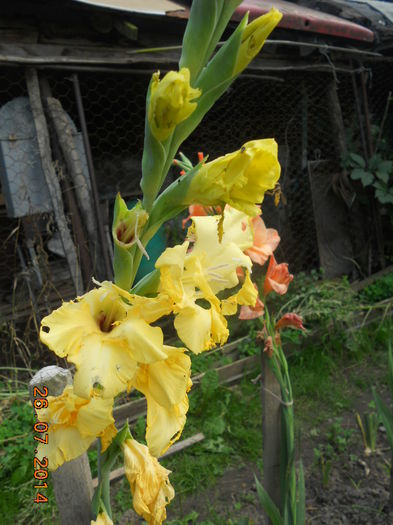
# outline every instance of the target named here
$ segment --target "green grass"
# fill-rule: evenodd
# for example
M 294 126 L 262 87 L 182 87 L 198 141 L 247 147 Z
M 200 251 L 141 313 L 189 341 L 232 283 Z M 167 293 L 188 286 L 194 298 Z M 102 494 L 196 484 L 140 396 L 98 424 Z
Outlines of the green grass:
M 284 350 L 287 352 L 294 393 L 296 422 L 300 436 L 304 427 L 317 424 L 326 419 L 339 417 L 344 410 L 351 407 L 359 393 L 368 391 L 374 382 L 387 382 L 386 349 L 392 333 L 393 324 L 389 319 L 356 330 L 348 331 L 347 313 L 355 310 L 360 301 L 351 291 L 347 282 L 321 284 L 317 273 L 296 285 L 295 292 L 277 300 L 277 308 L 287 311 L 297 308 L 306 314 L 306 328 L 319 328 L 319 337 L 311 329 L 307 335 L 291 330 L 282 333 Z M 238 466 L 249 461 L 262 465 L 261 454 L 262 439 L 261 432 L 260 386 L 249 379 L 258 375 L 258 369 L 233 390 L 218 384 L 217 374 L 211 368 L 231 362 L 231 358 L 219 351 L 193 357 L 193 374 L 206 372 L 199 388 L 190 392 L 190 410 L 182 439 L 203 431 L 206 437 L 204 441 L 164 460 L 162 464 L 172 471 L 171 481 L 179 498 L 184 498 L 214 484 L 227 468 Z M 49 477 L 48 504 L 33 504 L 36 492 L 33 488 L 34 422 L 33 412 L 26 395 L 27 378 L 22 381 L 0 383 L 0 407 L 1 411 L 0 448 L 1 463 L 0 472 L 0 512 L 2 524 L 57 524 L 55 501 Z M 128 482 L 124 479 L 113 486 L 113 503 L 115 522 L 132 505 Z M 208 521 L 202 522 L 195 513 L 186 519 L 172 521 L 169 525 L 184 525 L 182 523 L 240 525 L 248 522 L 215 515 L 212 508 Z M 239 356 L 255 355 L 260 349 L 255 340 L 258 323 L 252 322 L 247 325 L 250 332 L 250 339 L 239 344 Z M 141 417 L 132 428 L 132 433 L 138 440 L 143 441 L 146 421 Z M 96 452 L 92 450 L 89 454 L 94 477 L 96 471 Z M 241 502 L 234 502 L 233 513 L 240 510 Z
M 393 272 L 378 279 L 373 283 L 369 285 L 359 292 L 359 296 L 362 301 L 374 303 L 380 301 L 393 297 Z
M 0 509 L 1 523 L 5 525 L 17 523 L 29 525 L 33 522 L 38 525 L 44 523 L 56 524 L 53 488 L 48 480 L 49 489 L 39 491 L 48 498 L 48 503 L 33 503 L 38 491 L 34 488 L 34 484 L 40 484 L 44 482 L 36 482 L 33 477 L 33 459 L 35 455 L 36 442 L 32 439 L 35 434 L 33 426 L 36 421 L 33 415 L 33 411 L 29 402 L 19 396 L 14 396 L 2 401 L 1 406 L 0 449 L 1 464 L 0 471 Z

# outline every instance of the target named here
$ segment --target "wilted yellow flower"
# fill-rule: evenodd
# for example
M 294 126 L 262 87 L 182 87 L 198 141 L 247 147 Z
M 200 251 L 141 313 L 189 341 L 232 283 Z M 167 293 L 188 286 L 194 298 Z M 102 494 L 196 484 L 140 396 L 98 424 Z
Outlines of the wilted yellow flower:
M 109 518 L 108 514 L 104 511 L 102 512 L 101 512 L 97 515 L 97 519 L 94 521 L 92 520 L 90 525 L 113 525 L 113 521 Z
M 149 525 L 161 525 L 166 517 L 166 505 L 174 498 L 174 490 L 168 479 L 170 471 L 161 466 L 156 458 L 150 455 L 149 449 L 145 446 L 132 439 L 128 439 L 123 444 L 123 449 L 125 465 L 125 473 L 130 485 L 131 491 L 133 498 L 133 504 L 135 511 L 145 519 Z
M 256 205 L 263 201 L 265 192 L 274 188 L 280 176 L 280 167 L 277 157 L 278 148 L 275 139 L 261 139 L 245 143 L 240 150 L 218 158 L 202 166 L 191 181 L 187 197 L 194 202 L 204 205 L 223 205 L 228 204 L 250 216 L 260 215 L 260 208 Z
M 103 397 L 112 398 L 129 386 L 136 372 L 138 363 L 149 363 L 167 358 L 163 348 L 163 335 L 160 327 L 152 327 L 141 317 L 132 313 L 132 307 L 121 298 L 126 296 L 132 300 L 132 296 L 124 291 L 119 292 L 118 288 L 110 283 L 103 283 L 101 287 L 90 291 L 75 302 L 62 303 L 64 304 L 41 321 L 40 340 L 58 355 L 75 364 L 77 368 L 74 380 L 74 388 L 77 395 L 88 398 L 94 393 Z
M 87 450 L 97 437 L 101 437 L 104 441 L 108 442 L 108 434 L 113 436 L 113 426 L 114 420 L 112 415 L 113 399 L 92 398 L 88 400 L 75 395 L 73 388 L 70 384 L 59 397 L 48 396 L 48 407 L 40 410 L 38 414 L 39 421 L 48 423 L 48 444 L 40 443 L 38 447 L 37 457 L 41 458 L 45 456 L 48 458 L 48 466 L 50 470 L 55 470 L 65 462 L 73 460 Z
M 181 68 L 179 72 L 173 71 L 168 72 L 160 81 L 158 72 L 153 75 L 150 94 L 150 101 L 148 109 L 148 119 L 153 135 L 160 141 L 166 140 L 174 130 L 175 126 L 189 117 L 197 107 L 197 102 L 191 102 L 201 95 L 201 90 L 190 87 L 190 71 L 186 68 Z
M 192 384 L 190 379 L 191 369 L 191 361 L 184 348 L 177 348 L 166 346 L 165 349 L 168 356 L 166 360 L 147 365 L 140 365 L 134 382 L 135 388 L 142 392 L 147 400 L 147 418 L 146 441 L 151 454 L 159 458 L 180 436 L 186 421 L 186 414 L 188 410 L 188 400 L 187 393 Z
M 242 41 L 239 49 L 234 71 L 234 76 L 242 72 L 248 65 L 251 61 L 260 51 L 266 39 L 280 21 L 283 14 L 274 8 L 267 13 L 259 17 L 246 26 L 242 36 Z

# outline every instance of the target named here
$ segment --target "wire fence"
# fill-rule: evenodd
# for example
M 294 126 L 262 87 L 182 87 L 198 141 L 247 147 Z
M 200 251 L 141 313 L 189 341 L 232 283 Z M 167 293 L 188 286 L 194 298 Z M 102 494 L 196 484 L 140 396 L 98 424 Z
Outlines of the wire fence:
M 147 72 L 77 72 L 96 184 L 100 198 L 98 213 L 94 198 L 85 140 L 72 72 L 46 69 L 38 73 L 49 142 L 46 153 L 51 158 L 47 171 L 41 169 L 38 152 L 42 155 L 45 144 L 38 145 L 34 130 L 34 116 L 30 111 L 25 69 L 1 67 L 0 71 L 1 187 L 0 216 L 0 290 L 2 327 L 11 320 L 18 325 L 18 318 L 30 318 L 31 344 L 36 340 L 36 321 L 60 300 L 75 296 L 75 289 L 87 289 L 92 275 L 109 276 L 97 246 L 102 245 L 95 223 L 99 214 L 105 242 L 110 257 L 110 219 L 113 200 L 118 191 L 131 202 L 141 196 L 139 185 L 142 153 L 146 92 L 150 76 Z M 239 78 L 205 118 L 204 123 L 184 143 L 181 150 L 196 162 L 198 151 L 202 151 L 212 159 L 239 148 L 243 143 L 256 138 L 274 137 L 279 145 L 279 156 L 282 167 L 280 204 L 276 207 L 272 196 L 265 196 L 262 215 L 268 227 L 278 228 L 282 240 L 277 255 L 278 260 L 288 262 L 293 273 L 319 269 L 321 253 L 315 197 L 309 169 L 318 170 L 318 180 L 327 180 L 330 193 L 332 173 L 342 176 L 342 151 L 335 124 L 336 116 L 331 102 L 332 90 L 337 93 L 346 141 L 358 136 L 360 127 L 366 125 L 364 111 L 360 115 L 354 94 L 353 74 L 306 71 L 281 71 L 268 76 L 244 75 Z M 338 190 L 337 197 L 346 210 L 348 235 L 355 265 L 366 265 L 365 273 L 379 269 L 380 263 L 369 202 L 349 206 Z M 393 82 L 387 63 L 366 64 L 369 70 L 366 84 L 371 124 L 381 125 Z M 385 256 L 392 256 L 391 225 L 384 209 L 378 208 L 381 219 Z M 60 191 L 62 220 L 47 185 L 48 175 Z M 384 138 L 393 145 L 393 123 L 386 119 Z M 75 252 L 75 261 L 71 262 L 69 250 L 64 249 L 65 229 L 69 234 L 68 243 Z M 5 327 L 0 334 L 4 346 L 9 333 Z M 173 180 L 179 175 L 173 167 L 168 180 Z M 27 329 L 24 321 L 17 330 L 20 335 Z

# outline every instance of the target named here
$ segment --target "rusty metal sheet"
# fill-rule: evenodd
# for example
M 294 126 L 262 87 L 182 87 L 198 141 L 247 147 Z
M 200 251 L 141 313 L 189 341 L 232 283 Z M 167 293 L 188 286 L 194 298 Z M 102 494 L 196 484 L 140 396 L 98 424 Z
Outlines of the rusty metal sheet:
M 250 20 L 265 13 L 273 7 L 275 7 L 283 13 L 283 18 L 278 27 L 328 35 L 344 38 L 367 42 L 372 42 L 374 39 L 374 33 L 370 30 L 362 26 L 335 16 L 302 6 L 283 0 L 245 0 L 237 9 L 233 18 L 238 21 L 248 10 L 250 13 Z

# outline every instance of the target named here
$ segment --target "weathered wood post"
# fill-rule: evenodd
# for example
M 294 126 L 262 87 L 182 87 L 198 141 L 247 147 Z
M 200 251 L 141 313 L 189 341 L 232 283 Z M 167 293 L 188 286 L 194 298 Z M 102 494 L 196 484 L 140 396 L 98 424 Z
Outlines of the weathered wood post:
M 87 455 L 86 453 L 76 459 L 65 464 L 52 473 L 52 481 L 61 523 L 63 525 L 90 525 L 91 519 L 91 502 L 93 493 L 92 478 Z M 36 373 L 29 384 L 30 397 L 34 403 L 34 386 L 41 390 L 46 387 L 50 396 L 60 396 L 66 386 L 72 384 L 72 376 L 70 371 L 56 366 L 47 366 Z M 50 433 L 47 440 L 50 441 Z
M 262 368 L 261 379 L 262 420 L 263 450 L 263 486 L 279 510 L 280 508 L 280 457 L 281 435 L 281 392 L 279 383 L 270 368 L 268 362 L 269 358 L 263 351 L 263 342 L 261 345 L 261 364 Z M 266 524 L 271 523 L 265 511 L 264 515 Z

